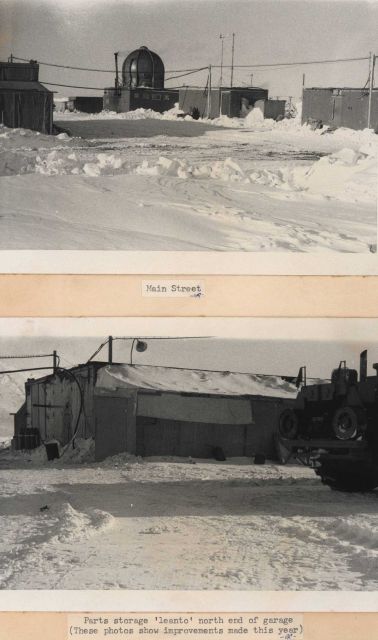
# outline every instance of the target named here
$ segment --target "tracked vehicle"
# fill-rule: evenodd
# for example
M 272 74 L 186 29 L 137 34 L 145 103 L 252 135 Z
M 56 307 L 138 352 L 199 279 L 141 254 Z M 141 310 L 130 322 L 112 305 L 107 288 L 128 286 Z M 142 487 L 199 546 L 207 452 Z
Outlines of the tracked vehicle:
M 346 491 L 367 491 L 378 487 L 378 364 L 373 364 L 375 375 L 367 376 L 367 350 L 360 354 L 360 372 L 346 367 L 346 361 L 341 361 L 338 367 L 333 370 L 330 382 L 314 384 L 307 384 L 305 367 L 301 367 L 297 380 L 299 391 L 293 406 L 282 412 L 278 420 L 277 441 L 282 463 L 294 457 L 313 468 L 321 478 L 323 483 L 334 489 Z

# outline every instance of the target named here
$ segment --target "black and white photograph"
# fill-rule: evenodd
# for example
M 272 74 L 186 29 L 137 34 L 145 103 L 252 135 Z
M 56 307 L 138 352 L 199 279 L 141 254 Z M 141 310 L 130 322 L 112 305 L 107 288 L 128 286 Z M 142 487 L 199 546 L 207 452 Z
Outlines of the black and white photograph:
M 2 590 L 173 590 L 277 592 L 373 592 L 378 588 L 377 513 L 378 464 L 377 399 L 378 345 L 376 320 L 278 319 L 27 319 L 0 319 L 0 586 Z
M 254 252 L 336 254 L 372 254 L 376 253 L 378 90 L 375 86 L 377 3 L 364 0 L 64 0 L 0 0 L 0 252 L 24 250 L 65 251 L 173 252 Z

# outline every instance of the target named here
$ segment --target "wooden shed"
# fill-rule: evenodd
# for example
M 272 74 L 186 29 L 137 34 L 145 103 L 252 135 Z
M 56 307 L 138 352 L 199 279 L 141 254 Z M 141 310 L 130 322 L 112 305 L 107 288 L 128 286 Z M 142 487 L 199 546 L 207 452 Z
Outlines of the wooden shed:
M 74 434 L 79 438 L 95 438 L 95 458 L 99 460 L 123 452 L 144 456 L 189 456 L 203 458 L 212 457 L 215 448 L 221 448 L 227 457 L 250 456 L 260 453 L 270 457 L 274 456 L 274 436 L 278 416 L 286 406 L 290 406 L 296 394 L 296 388 L 284 379 L 228 372 L 217 372 L 138 365 L 110 364 L 91 362 L 66 371 L 61 370 L 39 379 L 29 379 L 26 384 L 26 405 L 15 415 L 15 434 L 13 444 L 15 448 L 24 448 L 27 441 L 31 449 L 31 436 L 35 437 L 35 445 L 55 439 L 63 446 L 70 442 Z
M 39 65 L 32 61 L 28 63 L 0 62 L 0 122 L 4 125 L 11 128 L 25 128 L 35 130 L 47 134 L 51 134 L 53 129 L 53 93 L 41 84 L 38 79 L 39 73 Z

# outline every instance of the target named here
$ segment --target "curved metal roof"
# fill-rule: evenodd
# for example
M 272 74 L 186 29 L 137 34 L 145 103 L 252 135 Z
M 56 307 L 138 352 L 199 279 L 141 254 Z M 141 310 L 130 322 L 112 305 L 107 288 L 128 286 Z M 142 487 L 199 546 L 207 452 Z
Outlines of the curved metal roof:
M 122 66 L 122 78 L 123 86 L 130 88 L 137 88 L 142 87 L 160 89 L 164 88 L 164 75 L 165 73 L 163 61 L 158 54 L 152 51 L 145 46 L 141 46 L 140 48 L 133 51 L 127 56 Z

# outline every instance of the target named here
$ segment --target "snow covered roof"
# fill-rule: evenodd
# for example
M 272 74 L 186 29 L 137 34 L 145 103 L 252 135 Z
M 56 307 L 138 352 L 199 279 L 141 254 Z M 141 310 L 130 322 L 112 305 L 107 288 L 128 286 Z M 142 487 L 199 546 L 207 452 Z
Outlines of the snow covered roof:
M 214 371 L 207 371 L 154 366 L 132 365 L 122 364 L 118 365 L 107 365 L 98 371 L 96 389 L 113 389 L 122 388 L 141 389 L 164 392 L 192 393 L 233 396 L 254 395 L 275 397 L 294 398 L 298 392 L 295 386 L 282 378 L 277 376 L 266 376 L 251 374 Z

